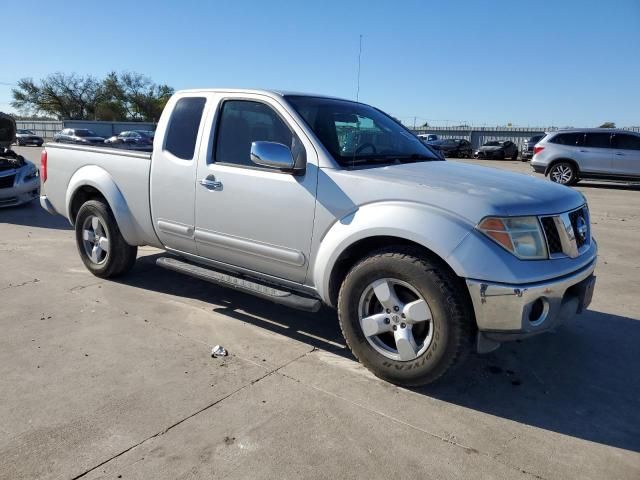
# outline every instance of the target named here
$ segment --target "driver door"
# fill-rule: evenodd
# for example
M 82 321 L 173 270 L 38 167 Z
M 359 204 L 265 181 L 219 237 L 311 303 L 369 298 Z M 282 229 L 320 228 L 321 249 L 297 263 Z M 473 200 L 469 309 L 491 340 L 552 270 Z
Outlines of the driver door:
M 223 264 L 299 283 L 304 281 L 308 266 L 315 207 L 315 196 L 318 172 L 315 150 L 309 140 L 284 107 L 270 97 L 254 94 L 220 98 L 216 114 L 211 123 L 211 142 L 205 159 L 197 165 L 195 237 L 198 255 Z M 281 143 L 306 156 L 306 169 L 302 174 L 296 175 L 256 165 L 250 159 L 251 144 L 255 141 L 267 141 Z

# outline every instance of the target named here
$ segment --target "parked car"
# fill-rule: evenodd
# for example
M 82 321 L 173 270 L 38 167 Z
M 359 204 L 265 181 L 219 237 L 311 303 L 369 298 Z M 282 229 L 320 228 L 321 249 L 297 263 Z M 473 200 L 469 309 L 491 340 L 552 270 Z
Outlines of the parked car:
M 520 156 L 521 161 L 527 161 L 533 158 L 534 151 L 534 147 L 543 137 L 544 139 L 545 134 L 538 134 L 540 135 L 535 135 L 529 138 L 525 141 L 521 147 Z
M 615 129 L 573 129 L 548 133 L 535 147 L 531 165 L 535 172 L 543 174 L 553 181 L 565 185 L 573 185 L 581 179 L 596 179 L 626 181 L 640 181 L 640 134 L 628 131 Z
M 417 137 L 421 140 L 425 142 L 433 142 L 439 140 L 439 138 L 437 134 L 418 134 Z
M 29 202 L 39 197 L 40 189 L 40 181 L 38 169 L 34 164 L 12 150 L 8 147 L 14 142 L 16 133 L 15 121 L 8 115 L 0 113 L 0 207 L 14 206 Z
M 488 159 L 495 159 L 502 160 L 506 158 L 509 158 L 513 160 L 517 160 L 518 154 L 518 147 L 513 141 L 488 141 L 477 150 L 474 154 L 475 158 Z
M 445 139 L 429 142 L 428 144 L 441 151 L 445 157 L 464 158 L 472 158 L 473 154 L 473 150 L 470 142 L 464 139 Z
M 61 143 L 93 144 L 104 144 L 104 138 L 97 135 L 91 130 L 78 128 L 66 128 L 55 134 L 53 138 L 54 142 Z
M 259 90 L 198 90 L 174 93 L 162 114 L 156 131 L 161 140 L 151 154 L 48 143 L 42 157 L 43 196 L 40 203 L 48 212 L 65 214 L 73 225 L 80 258 L 91 273 L 104 279 L 124 274 L 133 267 L 139 245 L 151 245 L 169 252 L 156 260 L 159 266 L 303 310 L 317 311 L 323 303 L 336 308 L 346 343 L 361 362 L 380 377 L 404 386 L 431 383 L 462 361 L 473 347 L 483 353 L 499 347 L 501 341 L 526 337 L 552 329 L 568 317 L 584 311 L 592 297 L 597 246 L 591 235 L 586 200 L 579 192 L 529 176 L 477 166 L 440 160 L 406 128 L 378 109 L 360 103 L 334 98 Z M 361 143 L 344 151 L 339 129 L 361 129 Z
M 155 132 L 146 130 L 134 130 L 132 131 L 124 131 L 105 140 L 104 143 L 111 144 L 139 145 L 140 146 L 152 146 Z
M 44 144 L 44 139 L 36 134 L 30 130 L 22 129 L 18 129 L 16 132 L 16 145 L 20 146 L 33 145 L 40 147 Z

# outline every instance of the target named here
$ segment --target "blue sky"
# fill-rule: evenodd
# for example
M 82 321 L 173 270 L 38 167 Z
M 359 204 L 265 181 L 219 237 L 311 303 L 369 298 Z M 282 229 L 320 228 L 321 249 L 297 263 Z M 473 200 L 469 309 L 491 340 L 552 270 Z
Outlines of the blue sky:
M 596 126 L 604 121 L 615 121 L 619 126 L 640 125 L 640 0 L 590 1 L 559 0 L 517 1 L 365 1 L 353 0 L 331 1 L 146 1 L 73 2 L 68 7 L 46 1 L 6 1 L 22 15 L 10 14 L 2 26 L 0 82 L 0 110 L 10 110 L 10 85 L 23 77 L 41 78 L 55 71 L 100 76 L 112 70 L 139 72 L 177 89 L 201 87 L 261 87 L 313 92 L 355 98 L 359 34 L 363 35 L 360 99 L 379 107 L 408 123 L 429 121 L 438 124 L 471 123 L 477 125 Z

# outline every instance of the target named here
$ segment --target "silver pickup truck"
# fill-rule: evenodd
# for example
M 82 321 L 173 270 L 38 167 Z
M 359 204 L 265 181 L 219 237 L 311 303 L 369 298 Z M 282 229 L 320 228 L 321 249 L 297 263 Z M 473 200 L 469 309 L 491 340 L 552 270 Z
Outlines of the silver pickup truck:
M 462 361 L 470 350 L 490 351 L 505 341 L 547 331 L 588 306 L 593 293 L 597 246 L 591 232 L 586 199 L 576 190 L 527 176 L 442 160 L 397 121 L 372 106 L 342 99 L 272 91 L 206 89 L 179 92 L 171 98 L 158 124 L 152 154 L 80 145 L 48 144 L 41 157 L 42 205 L 49 212 L 64 215 L 74 226 L 79 255 L 90 272 L 105 279 L 126 273 L 136 261 L 137 245 L 152 245 L 168 252 L 156 260 L 159 266 L 233 288 L 302 310 L 316 311 L 324 304 L 337 309 L 341 330 L 354 355 L 377 376 L 400 385 L 420 385 L 434 381 Z

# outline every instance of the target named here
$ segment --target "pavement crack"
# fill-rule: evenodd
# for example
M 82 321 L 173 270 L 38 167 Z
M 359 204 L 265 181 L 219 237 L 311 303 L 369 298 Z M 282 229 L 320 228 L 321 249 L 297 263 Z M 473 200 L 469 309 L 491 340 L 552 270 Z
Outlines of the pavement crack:
M 20 287 L 40 282 L 39 278 L 35 278 L 32 280 L 24 281 L 24 282 L 17 284 L 11 284 L 11 282 L 8 286 L 1 288 L 0 287 L 0 291 L 6 290 L 8 289 Z
M 82 478 L 99 468 L 129 452 L 144 444 L 149 441 L 161 436 L 190 419 L 202 413 L 223 402 L 238 393 L 258 383 L 266 378 L 278 373 L 282 369 L 295 362 L 303 358 L 317 349 L 314 347 L 293 359 L 272 370 L 242 386 L 213 402 L 171 424 L 160 431 L 121 451 L 96 465 L 73 477 L 69 480 L 77 480 Z

